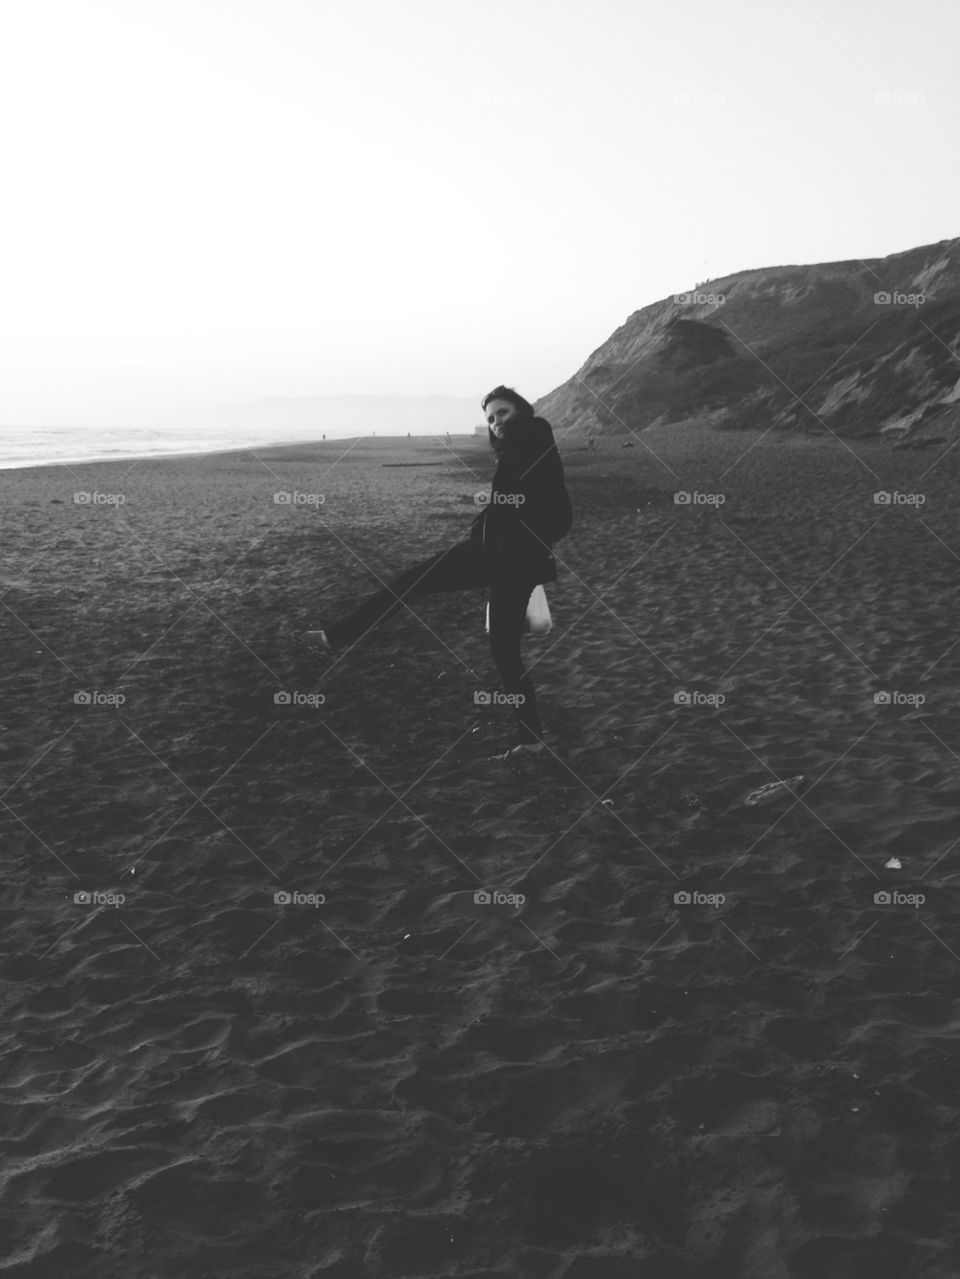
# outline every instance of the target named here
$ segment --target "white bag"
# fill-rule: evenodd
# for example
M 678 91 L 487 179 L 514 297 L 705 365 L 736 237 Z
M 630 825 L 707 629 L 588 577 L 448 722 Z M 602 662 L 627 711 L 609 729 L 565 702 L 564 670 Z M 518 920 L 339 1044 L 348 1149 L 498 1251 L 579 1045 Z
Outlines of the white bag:
M 545 590 L 541 583 L 533 587 L 527 606 L 525 632 L 533 637 L 539 637 L 547 635 L 552 627 L 552 621 Z M 486 608 L 485 630 L 489 635 L 490 625 L 490 607 L 488 601 Z

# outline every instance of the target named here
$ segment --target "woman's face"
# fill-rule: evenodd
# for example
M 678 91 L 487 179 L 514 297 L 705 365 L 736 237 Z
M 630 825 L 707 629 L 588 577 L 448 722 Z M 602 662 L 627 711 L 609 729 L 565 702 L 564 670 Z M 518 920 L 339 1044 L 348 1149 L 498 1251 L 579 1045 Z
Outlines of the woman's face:
M 519 416 L 517 408 L 512 402 L 504 399 L 493 399 L 486 406 L 486 416 L 488 425 L 498 439 L 503 437 L 504 424 L 517 420 Z

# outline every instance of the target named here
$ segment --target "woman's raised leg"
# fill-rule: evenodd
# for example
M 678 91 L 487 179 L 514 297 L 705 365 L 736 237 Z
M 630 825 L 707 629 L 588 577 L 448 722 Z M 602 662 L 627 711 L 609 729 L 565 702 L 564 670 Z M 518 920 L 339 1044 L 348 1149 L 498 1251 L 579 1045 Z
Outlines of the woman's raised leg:
M 475 540 L 465 540 L 444 551 L 435 554 L 395 576 L 346 616 L 325 628 L 326 638 L 335 650 L 353 643 L 411 601 L 432 594 L 487 586 L 489 581 L 481 545 Z

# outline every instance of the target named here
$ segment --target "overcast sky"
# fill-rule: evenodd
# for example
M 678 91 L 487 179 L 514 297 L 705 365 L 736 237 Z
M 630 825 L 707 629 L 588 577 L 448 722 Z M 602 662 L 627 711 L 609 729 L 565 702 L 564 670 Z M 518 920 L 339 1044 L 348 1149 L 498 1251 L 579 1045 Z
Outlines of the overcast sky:
M 450 0 L 0 0 L 0 423 L 65 424 L 141 414 L 145 424 L 207 404 L 268 396 L 376 393 L 478 395 L 503 380 L 534 400 L 568 378 L 632 311 L 697 283 L 745 268 L 884 255 L 957 235 L 960 7 L 951 0 Z

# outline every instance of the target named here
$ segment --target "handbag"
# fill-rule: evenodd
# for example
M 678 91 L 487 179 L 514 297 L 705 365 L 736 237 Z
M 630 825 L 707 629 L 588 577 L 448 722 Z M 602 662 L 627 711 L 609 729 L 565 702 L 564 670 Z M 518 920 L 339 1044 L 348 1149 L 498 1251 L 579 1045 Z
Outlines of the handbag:
M 545 590 L 543 584 L 536 584 L 533 589 L 527 604 L 525 624 L 525 633 L 535 638 L 547 635 L 552 627 L 552 620 Z M 490 625 L 490 606 L 488 601 L 486 608 L 485 630 L 489 635 Z

